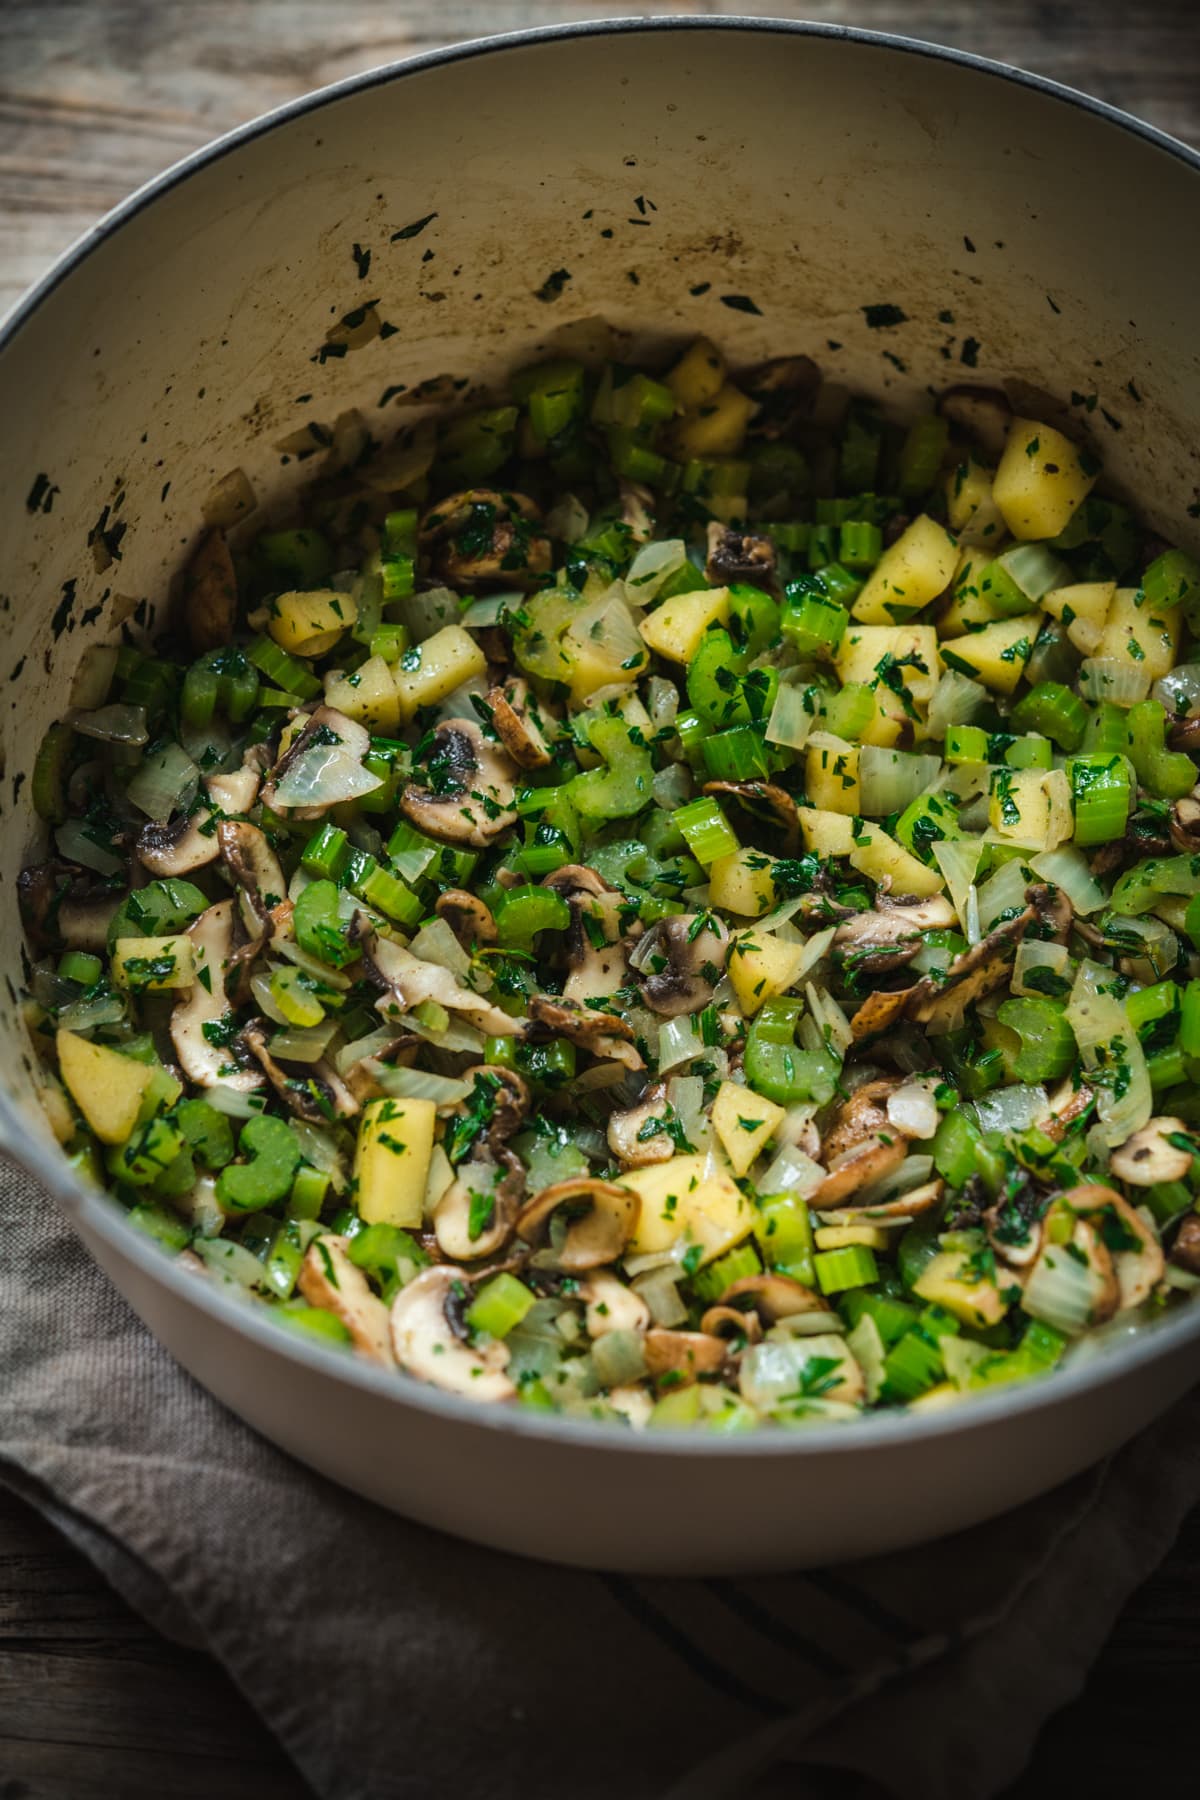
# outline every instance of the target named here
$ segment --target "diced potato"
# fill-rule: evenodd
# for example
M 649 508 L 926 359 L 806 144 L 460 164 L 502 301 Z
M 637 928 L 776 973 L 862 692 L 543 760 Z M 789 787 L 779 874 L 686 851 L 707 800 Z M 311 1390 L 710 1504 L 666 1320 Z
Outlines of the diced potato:
M 1010 532 L 1021 540 L 1056 537 L 1093 487 L 1100 468 L 1064 434 L 1034 419 L 1015 417 L 993 483 L 993 498 Z
M 1033 613 L 998 620 L 980 630 L 954 639 L 952 644 L 944 649 L 944 660 L 948 666 L 980 681 L 996 692 L 1012 693 L 1020 680 L 1041 626 L 1041 615 Z
M 730 383 L 726 383 L 715 396 L 703 403 L 698 411 L 686 413 L 674 423 L 669 435 L 671 446 L 680 460 L 734 455 L 741 448 L 749 422 L 757 403 Z
M 568 662 L 571 697 L 578 704 L 585 704 L 597 690 L 634 683 L 649 664 L 649 653 L 638 639 L 631 620 L 628 627 L 629 638 L 622 632 L 619 638 L 604 630 L 602 621 L 597 621 L 589 628 L 570 627 L 561 642 Z
M 153 1068 L 106 1046 L 100 1045 L 62 1028 L 57 1032 L 56 1045 L 61 1079 L 95 1135 L 105 1144 L 119 1145 L 133 1132 L 144 1095 L 154 1075 Z
M 714 861 L 709 871 L 710 901 L 715 908 L 749 917 L 760 917 L 774 906 L 776 897 L 771 871 L 778 858 L 754 849 L 741 849 Z
M 994 548 L 1005 535 L 1005 527 L 993 495 L 994 472 L 969 454 L 965 461 L 947 475 L 944 484 L 948 524 L 964 545 L 989 547 L 989 554 L 995 554 Z
M 349 675 L 334 671 L 325 678 L 325 698 L 328 705 L 359 722 L 376 735 L 393 737 L 400 726 L 400 707 L 393 670 L 383 657 L 377 655 L 371 657 Z
M 354 1160 L 352 1188 L 357 1209 L 367 1223 L 388 1223 L 408 1229 L 421 1228 L 436 1119 L 436 1105 L 432 1100 L 383 1097 L 370 1100 L 362 1111 Z
M 910 716 L 906 710 L 902 699 L 889 688 L 879 684 L 874 690 L 875 706 L 873 714 L 859 732 L 859 744 L 888 748 L 894 746 L 909 727 Z
M 810 801 L 817 809 L 854 815 L 860 811 L 861 793 L 859 778 L 860 747 L 826 733 L 815 734 L 818 741 L 814 744 L 811 737 L 805 753 L 805 790 Z
M 968 1326 L 982 1329 L 1000 1323 L 1008 1308 L 995 1282 L 985 1276 L 975 1279 L 978 1272 L 969 1267 L 970 1259 L 967 1253 L 959 1251 L 943 1251 L 934 1256 L 915 1283 L 914 1292 L 925 1301 L 942 1307 Z
M 814 1247 L 820 1251 L 857 1246 L 861 1246 L 876 1250 L 887 1250 L 895 1243 L 895 1235 L 878 1226 L 860 1225 L 856 1226 L 834 1226 L 817 1228 L 814 1233 Z
M 114 946 L 111 968 L 112 978 L 116 985 L 137 992 L 159 991 L 191 987 L 195 979 L 193 940 L 185 934 L 155 937 L 141 936 L 118 939 Z
M 1181 626 L 1180 608 L 1137 604 L 1142 590 L 1133 588 L 1117 588 L 1095 654 L 1098 659 L 1130 660 L 1152 682 L 1162 677 L 1173 667 L 1177 657 Z
M 945 591 L 953 578 L 959 554 L 956 539 L 946 528 L 924 514 L 916 517 L 894 544 L 886 548 L 851 608 L 853 618 L 867 624 L 884 625 L 902 622 Z
M 907 1403 L 907 1410 L 923 1413 L 940 1411 L 957 1404 L 961 1399 L 961 1391 L 954 1383 L 947 1381 L 937 1384 Z
M 727 624 L 730 612 L 729 589 L 720 587 L 693 591 L 670 597 L 642 620 L 639 628 L 644 641 L 653 651 L 675 662 L 688 664 L 695 655 L 705 631 L 713 624 Z
M 351 594 L 324 589 L 283 593 L 272 602 L 268 633 L 288 653 L 311 657 L 321 656 L 333 648 L 344 632 L 356 623 L 357 605 Z
M 721 1083 L 711 1109 L 711 1122 L 736 1176 L 744 1176 L 766 1145 L 785 1113 L 785 1108 L 758 1095 L 739 1083 L 726 1080 Z
M 802 942 L 791 942 L 765 932 L 757 932 L 752 928 L 734 936 L 727 964 L 728 974 L 740 1007 L 745 1017 L 752 1017 L 765 1001 L 785 993 L 797 978 L 808 947 Z
M 877 883 L 889 880 L 891 897 L 910 896 L 923 898 L 941 891 L 945 884 L 943 876 L 936 867 L 927 867 L 879 827 L 868 821 L 860 821 L 849 855 L 851 865 Z
M 993 770 L 989 802 L 989 823 L 1000 836 L 1023 846 L 1040 850 L 1051 850 L 1071 838 L 1073 833 L 1069 783 L 1063 771 L 1014 770 L 998 769 Z
M 704 1154 L 677 1155 L 665 1162 L 630 1171 L 620 1177 L 620 1183 L 638 1194 L 641 1204 L 637 1227 L 628 1249 L 635 1255 L 657 1253 L 668 1249 L 681 1238 L 702 1247 L 700 1266 L 708 1263 L 746 1237 L 753 1228 L 757 1216 L 755 1206 L 743 1196 L 727 1171 L 710 1167 L 710 1159 Z
M 684 410 L 693 411 L 714 399 L 725 383 L 726 365 L 721 352 L 707 339 L 699 338 L 691 345 L 678 362 L 663 378 L 665 385 L 669 387 Z
M 823 858 L 848 856 L 854 847 L 854 824 L 851 815 L 810 807 L 801 807 L 797 811 L 805 849 Z
M 835 661 L 840 681 L 873 683 L 880 679 L 881 671 L 897 671 L 907 692 L 916 703 L 925 704 L 930 699 L 941 673 L 937 633 L 932 625 L 905 624 L 890 626 L 863 625 L 855 623 L 848 628 L 838 649 Z M 890 689 L 884 689 L 888 698 L 902 704 Z
M 448 625 L 420 644 L 405 651 L 393 672 L 401 721 L 408 722 L 420 707 L 435 705 L 470 678 L 485 675 L 487 666 L 486 657 L 476 641 L 460 625 Z
M 973 626 L 989 623 L 996 617 L 988 595 L 981 587 L 981 573 L 993 557 L 992 550 L 966 545 L 961 551 L 951 587 L 952 599 L 938 620 L 938 634 L 942 639 L 959 637 Z
M 1095 656 L 1117 588 L 1115 581 L 1074 584 L 1049 591 L 1039 603 L 1050 616 L 1065 621 L 1069 641 L 1086 656 Z

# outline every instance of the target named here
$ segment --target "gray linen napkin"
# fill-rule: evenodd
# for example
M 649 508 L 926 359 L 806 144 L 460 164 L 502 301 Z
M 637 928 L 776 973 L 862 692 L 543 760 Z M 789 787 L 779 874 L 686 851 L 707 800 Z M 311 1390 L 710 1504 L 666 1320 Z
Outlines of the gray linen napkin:
M 209 1650 L 224 1664 L 322 1800 L 433 1800 L 458 1790 L 483 1800 L 740 1800 L 821 1792 L 821 1768 L 850 1769 L 908 1800 L 986 1800 L 1020 1773 L 1042 1721 L 1077 1692 L 1123 1601 L 1164 1555 L 1200 1487 L 1200 1391 L 1108 1463 L 1005 1518 L 929 1547 L 805 1576 L 704 1581 L 613 1578 L 547 1568 L 459 1543 L 385 1513 L 298 1466 L 228 1414 L 171 1361 L 93 1265 L 46 1195 L 20 1171 L 0 1164 L 0 1477 L 42 1510 L 143 1614 L 168 1635 Z

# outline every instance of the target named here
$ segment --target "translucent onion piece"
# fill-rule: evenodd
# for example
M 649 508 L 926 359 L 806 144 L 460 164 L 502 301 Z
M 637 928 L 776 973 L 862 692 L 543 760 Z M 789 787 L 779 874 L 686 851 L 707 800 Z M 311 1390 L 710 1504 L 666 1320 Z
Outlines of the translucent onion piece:
M 803 1337 L 769 1338 L 747 1350 L 740 1361 L 739 1388 L 743 1398 L 760 1410 L 768 1410 L 781 1403 L 794 1400 L 803 1390 L 805 1376 L 815 1358 L 841 1365 L 850 1355 L 843 1337 L 830 1333 Z
M 705 1047 L 694 1028 L 692 1018 L 687 1015 L 679 1015 L 664 1022 L 660 1030 L 658 1067 L 660 1075 L 703 1054 Z
M 631 1284 L 635 1292 L 644 1300 L 656 1325 L 665 1328 L 673 1328 L 682 1324 L 688 1319 L 687 1309 L 681 1298 L 676 1283 L 674 1266 L 653 1268 L 636 1277 Z
M 292 939 L 277 938 L 272 941 L 272 954 L 283 958 L 299 967 L 326 986 L 341 991 L 348 990 L 353 984 L 349 976 L 321 962 L 304 950 Z M 363 910 L 356 906 L 355 910 Z
M 1097 1276 L 1088 1263 L 1077 1260 L 1065 1245 L 1048 1247 L 1038 1259 L 1025 1285 L 1021 1306 L 1026 1313 L 1071 1336 L 1084 1332 L 1088 1327 L 1091 1310 L 1096 1298 Z
M 1121 940 L 1119 954 L 1122 970 L 1138 981 L 1147 984 L 1160 980 L 1170 972 L 1179 959 L 1179 943 L 1175 931 L 1164 921 L 1150 914 L 1137 917 L 1122 917 L 1119 922 Z M 1143 941 L 1141 951 L 1128 947 L 1126 940 L 1135 937 Z
M 228 1283 L 234 1289 L 248 1290 L 265 1286 L 267 1281 L 265 1265 L 248 1249 L 234 1241 L 221 1238 L 202 1238 L 194 1241 L 191 1247 L 205 1264 L 211 1274 Z
M 406 627 L 414 644 L 422 643 L 448 624 L 460 622 L 461 605 L 457 595 L 450 588 L 438 587 L 419 592 L 394 603 L 392 611 Z
M 1046 1089 L 1040 1084 L 1016 1084 L 996 1088 L 970 1104 L 982 1130 L 1018 1133 L 1047 1118 L 1049 1105 Z
M 1025 939 L 1018 945 L 1013 969 L 1012 988 L 1015 995 L 1046 995 L 1050 990 L 1047 985 L 1039 985 L 1038 971 L 1070 981 L 1070 954 L 1067 946 Z
M 574 544 L 587 535 L 590 519 L 588 510 L 577 496 L 569 492 L 562 495 L 544 516 L 543 529 L 553 538 L 567 544 Z
M 1117 978 L 1112 970 L 1087 960 L 1080 965 L 1066 1009 L 1066 1018 L 1074 1033 L 1083 1065 L 1093 1077 L 1099 1119 L 1087 1136 L 1095 1154 L 1117 1147 L 1148 1121 L 1152 1111 L 1151 1085 L 1142 1048 L 1117 995 L 1112 991 Z
M 1092 875 L 1082 851 L 1069 845 L 1040 854 L 1030 859 L 1029 865 L 1040 879 L 1060 888 L 1067 896 L 1076 914 L 1085 916 L 1099 909 L 1105 902 L 1105 893 Z
M 1026 907 L 1025 890 L 1036 879 L 1033 870 L 1022 858 L 1018 857 L 1002 865 L 999 870 L 978 888 L 979 925 L 985 935 L 1007 918 L 1019 914 Z
M 890 1123 L 912 1139 L 932 1139 L 938 1128 L 940 1117 L 933 1095 L 938 1077 L 931 1077 L 924 1080 L 907 1082 L 887 1099 L 887 1116 Z
M 321 1059 L 338 1028 L 336 1019 L 327 1019 L 312 1027 L 291 1027 L 275 1034 L 270 1040 L 269 1051 L 272 1057 L 279 1060 L 312 1064 Z
M 392 1027 L 380 1029 L 344 1045 L 335 1053 L 334 1062 L 337 1072 L 342 1076 L 357 1063 L 369 1058 L 375 1058 L 396 1040 L 397 1033 Z
M 327 807 L 358 798 L 382 786 L 382 779 L 364 767 L 356 750 L 350 743 L 340 740 L 332 743 L 314 743 L 299 752 L 276 784 L 275 799 L 279 807 Z
M 457 1078 L 444 1076 L 419 1069 L 372 1063 L 369 1070 L 386 1093 L 396 1097 L 433 1100 L 437 1106 L 452 1106 L 467 1098 L 472 1090 L 472 1083 Z
M 767 741 L 785 748 L 798 749 L 804 746 L 812 732 L 816 716 L 816 707 L 813 687 L 780 683 L 764 735 Z
M 938 756 L 914 754 L 874 745 L 863 745 L 859 753 L 860 811 L 865 816 L 881 818 L 890 813 L 902 811 L 912 801 L 928 790 L 941 770 L 941 760 Z
M 288 1125 L 300 1147 L 304 1159 L 321 1172 L 330 1176 L 332 1185 L 339 1191 L 347 1184 L 340 1148 L 331 1133 L 321 1128 L 300 1120 L 291 1120 Z
M 826 1173 L 825 1169 L 793 1143 L 782 1147 L 758 1183 L 760 1193 L 795 1193 L 806 1199 L 817 1190 Z
M 203 1097 L 214 1109 L 230 1117 L 249 1118 L 263 1111 L 267 1102 L 262 1095 L 233 1089 L 217 1082 L 204 1090 Z M 293 1133 L 299 1130 L 299 1122 L 292 1121 Z
M 648 712 L 655 731 L 670 729 L 674 723 L 679 709 L 679 691 L 675 683 L 656 675 L 650 677 L 646 683 Z
M 625 577 L 625 586 L 630 600 L 640 605 L 649 604 L 666 580 L 684 566 L 687 558 L 683 539 L 651 540 L 638 550 Z
M 515 591 L 485 595 L 471 602 L 460 616 L 459 623 L 467 629 L 476 629 L 497 624 L 507 610 L 514 610 L 521 604 L 523 596 Z
M 169 742 L 160 751 L 144 757 L 140 766 L 129 781 L 126 790 L 128 799 L 154 822 L 163 823 L 177 812 L 187 812 L 199 791 L 200 771 L 181 745 Z
M 654 773 L 652 780 L 652 795 L 656 804 L 667 812 L 675 811 L 692 797 L 693 783 L 691 773 L 684 764 L 671 762 Z
M 102 707 L 107 700 L 119 653 L 118 647 L 95 645 L 84 651 L 73 677 L 70 693 L 70 706 L 89 711 Z
M 1147 698 L 1151 684 L 1150 675 L 1139 665 L 1126 659 L 1086 658 L 1081 665 L 1078 678 L 1079 691 L 1085 698 L 1095 702 L 1107 702 L 1127 708 Z
M 865 1185 L 857 1191 L 855 1197 L 857 1205 L 879 1205 L 890 1199 L 921 1186 L 931 1179 L 934 1168 L 932 1156 L 922 1153 L 915 1153 L 907 1156 L 901 1165 L 876 1181 Z
M 90 829 L 85 820 L 78 818 L 69 818 L 55 830 L 55 844 L 61 856 L 67 860 L 106 876 L 117 874 L 125 867 L 124 859 L 111 850 L 96 843 L 90 835 Z
M 82 1035 L 104 1026 L 120 1022 L 125 1016 L 125 1004 L 122 996 L 115 994 L 98 996 L 93 999 L 78 999 L 64 1006 L 58 1014 L 58 1026 Z
M 144 707 L 122 703 L 113 703 L 93 711 L 68 714 L 67 721 L 77 733 L 100 741 L 118 743 L 138 748 L 149 741 Z
M 704 1079 L 699 1076 L 672 1076 L 667 1085 L 667 1099 L 677 1115 L 682 1134 L 697 1153 L 708 1150 L 710 1138 L 709 1124 L 704 1102 Z
M 400 1029 L 418 1036 L 440 1049 L 454 1053 L 481 1053 L 484 1046 L 484 1034 L 475 1028 L 452 1016 L 445 1029 L 438 1030 L 425 1026 L 412 1014 L 405 1014 L 396 1022 Z
M 1200 662 L 1193 662 L 1178 665 L 1156 681 L 1152 689 L 1152 697 L 1158 700 L 1170 715 L 1187 715 L 1195 708 L 1200 707 Z
M 969 722 L 988 701 L 988 690 L 979 682 L 954 670 L 947 670 L 941 677 L 929 703 L 926 731 L 931 738 L 942 739 L 948 727 Z
M 457 975 L 466 977 L 471 968 L 471 959 L 445 919 L 437 917 L 424 924 L 409 946 L 412 954 L 423 960 L 449 969 Z
M 968 893 L 974 881 L 985 846 L 979 839 L 943 839 L 934 842 L 932 847 L 935 860 L 946 882 L 951 902 L 961 922 L 965 925 Z

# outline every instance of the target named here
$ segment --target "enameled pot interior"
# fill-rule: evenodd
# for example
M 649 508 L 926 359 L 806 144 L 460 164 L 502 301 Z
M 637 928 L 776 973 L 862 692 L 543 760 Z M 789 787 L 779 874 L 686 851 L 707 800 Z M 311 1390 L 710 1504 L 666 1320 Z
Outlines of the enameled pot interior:
M 379 73 L 209 151 L 137 202 L 53 277 L 0 344 L 0 605 L 5 629 L 0 788 L 0 1073 L 13 1147 L 48 1142 L 18 1004 L 24 976 L 14 879 L 42 838 L 30 805 L 28 774 L 44 727 L 65 710 L 72 671 L 88 643 L 152 634 L 216 481 L 242 467 L 262 502 L 254 523 L 285 507 L 339 413 L 356 406 L 382 439 L 436 404 L 471 402 L 514 365 L 552 351 L 641 354 L 707 332 L 739 363 L 789 351 L 812 354 L 832 379 L 878 394 L 901 415 L 950 382 L 996 383 L 1089 438 L 1112 481 L 1176 542 L 1198 539 L 1200 350 L 1191 318 L 1200 254 L 1178 222 L 1193 216 L 1200 178 L 1194 159 L 1082 105 L 956 59 L 872 39 L 774 26 L 735 29 L 699 22 L 539 36 L 462 50 Z M 55 1188 L 76 1207 L 80 1191 L 62 1166 Z

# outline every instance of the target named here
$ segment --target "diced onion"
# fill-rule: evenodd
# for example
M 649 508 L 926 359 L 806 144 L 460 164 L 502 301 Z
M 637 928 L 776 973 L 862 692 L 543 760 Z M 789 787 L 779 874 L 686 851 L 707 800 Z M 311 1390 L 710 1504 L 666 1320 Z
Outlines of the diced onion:
M 411 1013 L 406 1013 L 399 1022 L 404 1030 L 418 1036 L 440 1049 L 454 1053 L 481 1053 L 484 1046 L 484 1034 L 476 1028 L 453 1016 L 445 1027 L 439 1030 L 426 1026 Z
M 1030 866 L 1041 879 L 1062 890 L 1069 900 L 1075 913 L 1085 917 L 1105 903 L 1105 893 L 1093 876 L 1082 852 L 1073 846 L 1064 846 L 1030 858 Z
M 544 516 L 543 528 L 548 535 L 566 544 L 574 544 L 587 535 L 590 519 L 588 510 L 575 494 L 569 492 L 562 495 Z
M 1190 714 L 1194 708 L 1200 706 L 1200 662 L 1192 662 L 1178 665 L 1156 681 L 1152 689 L 1152 696 L 1160 702 L 1171 716 Z
M 1036 971 L 1045 971 L 1064 979 L 1069 977 L 1070 954 L 1066 945 L 1023 939 L 1018 946 L 1013 968 L 1012 987 L 1015 995 L 1044 995 L 1047 989 L 1038 985 Z
M 1097 1297 L 1097 1275 L 1088 1262 L 1077 1260 L 1065 1246 L 1048 1246 L 1039 1257 L 1026 1282 L 1021 1302 L 1022 1311 L 1073 1337 L 1087 1330 L 1092 1309 Z
M 806 1199 L 816 1191 L 826 1174 L 825 1169 L 794 1143 L 782 1147 L 763 1175 L 758 1185 L 761 1193 L 794 1193 Z
M 807 982 L 805 992 L 810 1011 L 821 1028 L 824 1041 L 836 1049 L 839 1054 L 844 1055 L 854 1041 L 851 1026 L 846 1014 L 837 1001 L 825 991 L 817 989 L 812 982 Z
M 327 1019 L 312 1027 L 292 1027 L 274 1034 L 268 1046 L 270 1055 L 277 1060 L 314 1064 L 321 1059 L 338 1028 L 336 1019 Z
M 929 703 L 927 719 L 927 732 L 930 737 L 941 741 L 948 727 L 968 723 L 988 701 L 988 692 L 981 683 L 955 670 L 947 670 L 940 678 Z
M 453 1106 L 466 1099 L 472 1091 L 472 1084 L 459 1078 L 444 1076 L 419 1069 L 368 1062 L 369 1071 L 387 1094 L 396 1097 L 432 1100 L 437 1106 Z
M 1022 858 L 1018 857 L 1005 863 L 978 888 L 979 921 L 981 930 L 985 935 L 1006 918 L 1020 913 L 1026 906 L 1025 891 L 1034 878 L 1034 873 Z
M 336 1141 L 328 1131 L 301 1120 L 291 1120 L 289 1126 L 305 1160 L 320 1172 L 328 1175 L 336 1191 L 341 1191 L 346 1185 L 346 1177 L 341 1153 Z
M 1127 708 L 1147 698 L 1151 684 L 1150 676 L 1141 665 L 1123 658 L 1086 658 L 1081 665 L 1078 677 L 1079 692 L 1086 698 L 1094 702 L 1107 702 Z
M 947 839 L 935 840 L 932 847 L 935 860 L 946 881 L 952 903 L 960 921 L 965 925 L 968 893 L 974 881 L 985 846 L 979 839 Z
M 352 744 L 340 739 L 330 743 L 315 742 L 300 751 L 276 784 L 275 797 L 277 805 L 284 808 L 316 806 L 325 807 L 355 799 L 380 787 L 383 779 L 365 768 Z
M 230 1117 L 249 1118 L 263 1111 L 266 1103 L 262 1094 L 234 1089 L 219 1082 L 206 1088 L 203 1097 L 214 1109 Z M 298 1130 L 299 1122 L 293 1120 L 291 1124 L 294 1133 Z
M 632 1289 L 645 1301 L 655 1325 L 668 1329 L 683 1324 L 687 1319 L 687 1308 L 683 1303 L 676 1284 L 674 1265 L 650 1269 L 632 1279 Z
M 458 622 L 466 629 L 477 629 L 492 626 L 500 622 L 506 611 L 518 607 L 524 597 L 516 592 L 486 594 L 471 602 L 462 612 Z
M 343 1076 L 359 1062 L 376 1057 L 396 1040 L 397 1032 L 388 1026 L 346 1044 L 335 1053 L 334 1062 L 337 1072 Z
M 934 1168 L 932 1155 L 915 1153 L 907 1156 L 898 1167 L 871 1183 L 863 1185 L 855 1194 L 856 1205 L 880 1205 L 892 1198 L 910 1192 L 926 1183 L 932 1177 Z
M 1120 936 L 1119 954 L 1122 968 L 1136 980 L 1148 984 L 1160 980 L 1167 975 L 1179 960 L 1179 943 L 1175 931 L 1160 918 L 1148 914 L 1138 917 L 1123 917 L 1119 920 Z M 1129 938 L 1141 939 L 1141 947 L 1137 949 L 1126 943 Z
M 656 805 L 669 812 L 675 811 L 692 797 L 693 785 L 692 776 L 685 764 L 669 761 L 664 767 L 654 773 L 651 786 L 652 795 Z
M 915 1139 L 928 1139 L 934 1137 L 941 1119 L 932 1093 L 937 1084 L 936 1077 L 924 1080 L 907 1082 L 889 1096 L 887 1103 L 887 1116 L 890 1123 L 909 1137 Z
M 710 1138 L 710 1128 L 704 1100 L 704 1081 L 702 1077 L 674 1075 L 667 1083 L 667 1099 L 677 1116 L 682 1134 L 698 1153 L 708 1150 Z
M 625 585 L 628 596 L 635 604 L 646 605 L 651 601 L 668 578 L 684 566 L 687 559 L 685 541 L 677 539 L 651 540 L 638 550 L 625 577 Z
M 124 860 L 110 849 L 96 843 L 91 835 L 92 828 L 81 818 L 71 817 L 55 830 L 55 844 L 61 856 L 67 860 L 106 876 L 114 875 L 125 867 Z
M 127 785 L 126 793 L 129 800 L 152 820 L 159 823 L 167 821 L 174 813 L 187 811 L 199 792 L 200 771 L 185 750 L 178 743 L 167 743 L 160 751 L 145 757 Z
M 67 721 L 76 732 L 103 742 L 118 743 L 139 748 L 149 740 L 144 707 L 123 703 L 113 703 L 90 712 L 72 712 L 67 715 Z
M 246 1247 L 234 1241 L 221 1238 L 200 1238 L 193 1241 L 192 1249 L 202 1260 L 212 1274 L 227 1282 L 236 1289 L 248 1289 L 265 1286 L 267 1279 L 265 1265 Z
M 321 962 L 303 949 L 292 939 L 279 937 L 273 940 L 271 948 L 272 954 L 280 956 L 296 965 L 325 986 L 342 991 L 347 990 L 353 985 L 350 977 Z
M 675 723 L 679 706 L 679 691 L 674 682 L 656 675 L 650 677 L 646 684 L 647 708 L 654 731 L 669 730 Z
M 764 734 L 767 741 L 785 748 L 798 749 L 804 746 L 813 729 L 817 714 L 814 688 L 810 685 L 802 686 L 781 681 Z
M 696 1032 L 691 1017 L 685 1014 L 665 1020 L 660 1030 L 658 1067 L 660 1074 L 666 1072 L 703 1054 L 705 1047 Z
M 976 1120 L 982 1130 L 1012 1133 L 1024 1131 L 1048 1116 L 1049 1102 L 1045 1088 L 1039 1084 L 1014 1084 L 996 1088 L 968 1105 L 973 1108 Z
M 70 693 L 70 707 L 88 711 L 102 707 L 107 700 L 119 653 L 117 647 L 96 645 L 84 651 L 73 677 Z
M 864 816 L 883 817 L 890 813 L 901 811 L 929 788 L 940 772 L 941 760 L 939 756 L 914 754 L 874 745 L 863 745 L 859 753 L 860 811 Z
M 58 1014 L 58 1025 L 66 1029 L 81 1034 L 121 1021 L 125 1015 L 125 1002 L 120 994 L 107 994 L 88 999 L 80 998 L 63 1007 Z
M 1088 1134 L 1089 1144 L 1098 1155 L 1121 1144 L 1134 1132 L 1147 1123 L 1152 1111 L 1151 1085 L 1142 1047 L 1113 988 L 1118 979 L 1112 970 L 1086 959 L 1080 966 L 1066 1008 L 1066 1019 L 1074 1033 L 1083 1065 L 1095 1078 L 1098 1121 Z
M 466 976 L 471 968 L 471 959 L 445 919 L 437 917 L 424 924 L 409 945 L 411 954 L 425 961 L 449 969 L 458 976 Z
M 437 587 L 415 593 L 394 603 L 393 611 L 406 627 L 414 644 L 420 644 L 448 624 L 460 622 L 461 605 L 457 595 L 449 588 Z

